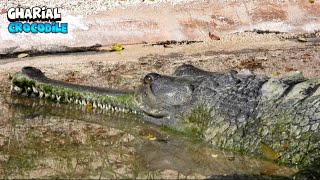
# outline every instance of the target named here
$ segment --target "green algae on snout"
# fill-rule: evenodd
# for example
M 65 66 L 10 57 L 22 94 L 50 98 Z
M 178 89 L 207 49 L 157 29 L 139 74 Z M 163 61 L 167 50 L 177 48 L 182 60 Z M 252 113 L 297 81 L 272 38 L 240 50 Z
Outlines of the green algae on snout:
M 42 91 L 50 96 L 53 95 L 71 98 L 81 98 L 82 100 L 86 100 L 90 102 L 97 101 L 101 103 L 108 103 L 112 104 L 121 105 L 131 108 L 134 108 L 135 104 L 134 103 L 134 95 L 129 93 L 127 94 L 112 95 L 106 94 L 99 94 L 94 92 L 84 91 L 79 91 L 69 88 L 57 85 L 54 85 L 42 83 L 25 77 L 21 75 L 16 75 L 12 80 L 12 84 L 17 86 L 20 87 L 34 87 Z M 68 103 L 67 98 L 62 98 L 61 102 L 63 102 Z
M 37 83 L 33 80 L 31 80 L 22 76 L 14 76 L 12 79 L 12 84 L 17 86 L 20 87 L 31 87 L 35 85 Z

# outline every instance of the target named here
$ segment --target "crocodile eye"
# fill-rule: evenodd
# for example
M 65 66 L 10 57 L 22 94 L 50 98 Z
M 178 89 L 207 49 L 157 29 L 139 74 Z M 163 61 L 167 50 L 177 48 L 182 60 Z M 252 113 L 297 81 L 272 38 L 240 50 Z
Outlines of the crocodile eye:
M 144 79 L 144 83 L 146 84 L 150 84 L 160 76 L 159 74 L 154 73 L 150 73 L 146 75 Z

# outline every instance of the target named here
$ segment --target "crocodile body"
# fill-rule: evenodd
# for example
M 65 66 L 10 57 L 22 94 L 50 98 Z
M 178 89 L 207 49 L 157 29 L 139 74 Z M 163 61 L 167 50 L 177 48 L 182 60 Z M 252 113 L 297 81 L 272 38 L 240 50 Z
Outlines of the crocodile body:
M 140 89 L 136 92 L 111 90 L 71 84 L 49 79 L 38 69 L 31 67 L 24 67 L 21 72 L 15 75 L 12 80 L 12 92 L 28 96 L 36 96 L 66 103 L 72 103 L 86 105 L 92 104 L 93 108 L 100 108 L 111 111 L 118 111 L 136 114 L 145 121 L 174 128 L 183 131 L 194 132 L 202 137 L 214 146 L 224 149 L 237 152 L 258 154 L 263 155 L 260 145 L 265 145 L 280 155 L 275 157 L 280 163 L 299 165 L 303 167 L 308 166 L 315 162 L 320 156 L 320 80 L 305 79 L 298 71 L 278 79 L 270 78 L 263 75 L 255 75 L 248 70 L 221 72 L 210 72 L 199 69 L 191 65 L 182 65 L 170 76 L 151 73 L 146 75 Z

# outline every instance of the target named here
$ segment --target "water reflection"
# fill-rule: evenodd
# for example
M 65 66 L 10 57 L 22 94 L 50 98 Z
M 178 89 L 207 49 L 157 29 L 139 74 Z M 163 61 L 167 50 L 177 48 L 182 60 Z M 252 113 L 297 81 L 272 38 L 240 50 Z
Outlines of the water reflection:
M 236 174 L 245 175 L 258 175 L 289 176 L 295 173 L 294 169 L 279 166 L 272 162 L 255 159 L 251 157 L 236 155 L 229 152 L 219 151 L 209 147 L 205 143 L 193 140 L 174 132 L 168 131 L 152 125 L 144 123 L 132 115 L 118 114 L 83 108 L 76 105 L 65 105 L 43 100 L 6 95 L 2 95 L 0 101 L 3 106 L 1 110 L 2 117 L 7 117 L 8 121 L 2 121 L 0 136 L 2 140 L 0 145 L 1 155 L 1 177 L 18 178 L 39 178 L 50 177 L 73 178 L 203 178 L 224 176 L 225 177 L 232 177 Z M 149 136 L 154 138 L 145 138 Z

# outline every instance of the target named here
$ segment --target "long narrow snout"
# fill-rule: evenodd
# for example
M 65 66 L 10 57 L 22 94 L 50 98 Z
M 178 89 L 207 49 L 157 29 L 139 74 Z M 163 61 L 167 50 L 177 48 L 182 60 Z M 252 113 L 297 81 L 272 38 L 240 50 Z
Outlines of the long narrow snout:
M 12 83 L 11 92 L 17 94 L 36 97 L 49 99 L 54 101 L 77 104 L 85 106 L 91 104 L 95 108 L 99 108 L 114 111 L 129 113 L 137 113 L 134 98 L 134 91 L 124 91 L 87 86 L 73 84 L 55 80 L 47 78 L 42 71 L 34 67 L 23 67 L 21 71 L 12 77 Z

